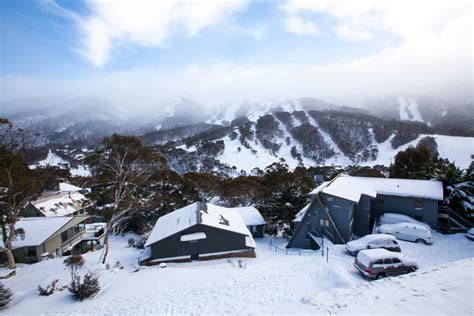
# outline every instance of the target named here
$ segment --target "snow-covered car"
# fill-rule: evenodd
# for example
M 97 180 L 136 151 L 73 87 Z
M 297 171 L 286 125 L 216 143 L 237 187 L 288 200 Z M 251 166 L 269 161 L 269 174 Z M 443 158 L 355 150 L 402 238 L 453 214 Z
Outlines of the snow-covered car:
M 409 216 L 401 214 L 393 213 L 386 213 L 382 215 L 381 215 L 378 221 L 379 225 L 388 224 L 395 224 L 407 222 L 410 223 L 418 224 L 426 227 L 430 230 L 430 226 L 427 224 L 419 221 Z
M 426 244 L 432 244 L 433 242 L 431 231 L 430 229 L 422 225 L 411 223 L 403 222 L 405 223 L 391 224 L 385 224 L 381 225 L 376 228 L 376 233 L 389 234 L 394 236 L 400 240 L 410 241 L 419 243 L 422 242 Z
M 379 279 L 388 276 L 403 274 L 416 271 L 418 268 L 416 261 L 403 254 L 393 252 L 383 249 L 371 249 L 360 251 L 354 261 L 354 267 L 364 276 L 371 279 Z
M 474 240 L 474 228 L 470 228 L 467 233 L 468 234 L 466 234 L 469 239 Z
M 397 242 L 395 237 L 391 235 L 387 234 L 371 234 L 363 237 L 359 239 L 351 241 L 346 244 L 346 249 L 348 253 L 355 256 L 359 251 L 367 249 L 373 249 L 382 248 L 390 251 L 401 252 L 400 247 Z

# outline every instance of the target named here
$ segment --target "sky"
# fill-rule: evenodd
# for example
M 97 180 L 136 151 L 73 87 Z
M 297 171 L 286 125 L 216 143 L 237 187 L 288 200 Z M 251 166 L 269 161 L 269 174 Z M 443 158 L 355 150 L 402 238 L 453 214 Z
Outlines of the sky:
M 279 100 L 307 96 L 348 103 L 360 97 L 393 94 L 421 94 L 460 101 L 472 98 L 473 85 L 472 54 L 472 2 L 468 0 L 279 0 L 267 1 L 227 0 L 160 1 L 144 0 L 131 1 L 2 0 L 0 4 L 0 101 L 70 95 L 99 97 L 117 106 L 140 108 L 154 108 L 178 96 L 186 96 L 207 104 L 221 106 L 230 102 L 261 99 Z

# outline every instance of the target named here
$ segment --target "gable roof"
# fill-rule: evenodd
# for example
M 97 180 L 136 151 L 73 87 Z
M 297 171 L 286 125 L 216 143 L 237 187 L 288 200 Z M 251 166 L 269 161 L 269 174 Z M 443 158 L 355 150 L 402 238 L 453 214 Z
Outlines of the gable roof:
M 45 192 L 37 199 L 31 203 L 37 210 L 47 217 L 64 216 L 71 215 L 80 210 L 84 207 L 84 203 L 87 199 L 84 195 L 78 192 L 72 191 L 67 191 L 65 192 L 59 191 L 57 192 Z
M 73 185 L 72 184 L 63 182 L 64 183 L 59 183 L 59 190 L 62 192 L 78 192 L 84 189 L 81 188 Z
M 157 221 L 152 231 L 145 244 L 145 248 L 150 245 L 197 224 L 205 225 L 229 231 L 248 236 L 252 236 L 247 228 L 245 223 L 238 211 L 230 208 L 221 207 L 211 204 L 197 202 L 160 217 Z
M 354 177 L 342 174 L 330 182 L 325 182 L 309 194 L 312 195 L 322 192 L 357 203 L 359 202 L 361 195 L 366 195 L 374 198 L 379 194 L 397 196 L 421 198 L 439 200 L 443 200 L 443 187 L 441 181 L 427 180 L 395 179 L 360 177 Z
M 27 246 L 37 246 L 42 244 L 52 236 L 59 230 L 68 223 L 74 219 L 74 217 L 68 216 L 62 217 L 36 217 L 22 218 L 18 220 L 14 229 L 18 229 L 22 228 L 25 232 L 24 239 L 21 239 L 18 235 L 11 245 L 13 249 L 19 248 Z M 0 243 L 3 245 L 3 242 Z
M 303 219 L 304 215 L 308 209 L 311 204 L 312 203 L 309 203 L 296 214 L 294 220 L 293 218 L 293 222 L 299 222 Z
M 266 222 L 259 211 L 256 208 L 252 207 L 238 207 L 234 208 L 231 208 L 239 213 L 243 220 L 246 226 L 261 225 L 267 224 L 266 223 Z

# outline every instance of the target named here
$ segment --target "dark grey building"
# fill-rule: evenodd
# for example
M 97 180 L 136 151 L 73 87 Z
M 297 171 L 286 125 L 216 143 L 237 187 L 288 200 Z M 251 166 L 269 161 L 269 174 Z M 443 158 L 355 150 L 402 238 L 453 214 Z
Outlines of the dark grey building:
M 375 219 L 384 213 L 395 213 L 407 215 L 427 224 L 433 229 L 437 229 L 438 223 L 438 201 L 443 199 L 443 188 L 441 181 L 395 179 L 358 177 L 352 177 L 345 175 L 340 175 L 331 181 L 325 182 L 310 193 L 311 202 L 304 212 L 295 218 L 295 231 L 287 246 L 297 248 L 318 249 L 322 235 L 326 237 L 334 243 L 345 243 L 351 240 L 356 236 L 361 237 L 370 233 L 374 224 Z
M 260 238 L 264 237 L 264 233 L 266 222 L 259 211 L 253 207 L 237 207 L 232 209 L 238 211 L 244 221 L 244 222 L 248 229 L 252 234 L 253 238 Z
M 145 251 L 140 260 L 142 264 L 150 265 L 165 262 L 178 262 L 196 260 L 206 260 L 227 257 L 254 257 L 255 242 L 238 211 L 230 208 L 226 208 L 204 203 L 197 202 L 163 216 L 158 219 L 145 245 Z

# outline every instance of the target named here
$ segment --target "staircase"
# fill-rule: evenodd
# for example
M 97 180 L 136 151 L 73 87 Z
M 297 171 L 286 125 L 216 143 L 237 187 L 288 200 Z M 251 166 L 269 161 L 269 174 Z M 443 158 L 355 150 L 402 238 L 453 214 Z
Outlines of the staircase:
M 444 205 L 439 205 L 438 210 L 438 231 L 444 233 L 453 233 L 466 232 L 474 226 L 472 221 L 468 220 L 455 211 L 449 207 Z

